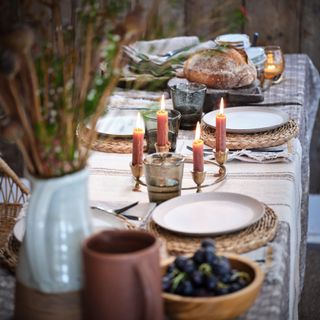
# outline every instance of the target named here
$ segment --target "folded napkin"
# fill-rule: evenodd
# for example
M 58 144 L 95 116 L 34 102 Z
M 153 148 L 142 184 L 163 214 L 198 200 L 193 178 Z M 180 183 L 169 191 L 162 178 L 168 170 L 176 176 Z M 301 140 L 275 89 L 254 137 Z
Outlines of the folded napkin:
M 128 47 L 124 48 L 124 52 L 127 54 L 131 61 L 129 63 L 131 70 L 137 73 L 153 74 L 155 76 L 160 76 L 169 74 L 181 66 L 182 62 L 192 53 L 202 50 L 216 47 L 216 44 L 212 41 L 208 41 L 200 44 L 198 37 L 176 37 L 172 38 L 149 41 L 139 41 Z M 187 49 L 170 57 L 161 57 L 170 51 L 185 48 Z
M 158 40 L 148 41 L 139 41 L 130 46 L 136 51 L 145 55 L 153 62 L 162 64 L 172 59 L 186 57 L 195 52 L 200 50 L 212 48 L 216 47 L 215 41 L 209 41 L 201 43 L 197 37 L 177 37 L 173 38 L 163 39 Z M 176 54 L 170 58 L 165 57 L 161 57 L 161 55 L 164 55 L 170 51 L 184 48 L 190 48 L 186 50 Z M 140 60 L 142 58 L 136 57 Z
M 293 157 L 291 142 L 280 146 L 267 148 L 255 149 L 245 149 L 233 151 L 229 151 L 228 157 L 228 161 L 239 160 L 239 161 L 255 163 L 269 163 L 284 162 L 288 162 L 292 161 Z M 186 141 L 181 141 L 180 145 L 177 146 L 177 150 L 179 147 L 179 152 L 191 158 L 192 154 L 191 147 L 192 149 L 192 141 L 188 141 L 184 140 Z M 209 160 L 214 158 L 211 147 L 205 145 L 204 150 L 204 158 Z
M 231 151 L 228 157 L 228 161 L 237 160 L 247 162 L 265 163 L 288 162 L 292 161 L 293 155 L 289 150 L 288 145 L 283 145 L 276 148 L 264 148 L 260 150 L 256 149 L 252 150 L 244 149 L 236 151 Z
M 133 48 L 142 53 L 148 55 L 153 56 L 161 55 L 165 54 L 170 51 L 186 47 L 199 45 L 200 42 L 198 37 L 194 36 L 183 36 L 181 37 L 177 37 L 147 41 L 138 41 L 132 45 Z

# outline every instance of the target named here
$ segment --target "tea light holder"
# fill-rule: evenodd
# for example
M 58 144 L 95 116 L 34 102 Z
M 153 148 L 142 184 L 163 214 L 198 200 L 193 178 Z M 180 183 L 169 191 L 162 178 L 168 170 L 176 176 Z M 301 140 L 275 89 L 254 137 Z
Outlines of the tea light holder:
M 155 149 L 157 153 L 164 153 L 169 152 L 171 145 L 169 141 L 166 145 L 162 146 L 160 146 L 156 143 L 153 145 L 155 145 Z
M 138 192 L 142 191 L 140 189 L 140 185 L 139 181 L 141 177 L 143 174 L 143 164 L 137 164 L 133 165 L 131 161 L 130 164 L 130 166 L 132 174 L 135 180 L 135 185 L 132 191 Z
M 206 171 L 200 172 L 191 172 L 193 180 L 196 186 L 186 187 L 181 187 L 181 190 L 196 190 L 197 193 L 201 192 L 203 188 L 209 187 L 219 183 L 225 179 L 227 175 L 226 167 L 224 165 L 227 159 L 227 152 L 218 153 L 219 161 L 209 160 L 208 159 L 204 160 L 204 164 L 210 164 L 219 167 L 219 172 L 213 175 L 214 178 L 212 182 L 204 184 L 208 175 Z M 148 188 L 148 184 L 141 179 L 143 172 L 141 167 L 133 166 L 130 163 L 132 173 L 135 180 L 135 186 L 133 191 L 140 191 L 140 185 Z M 177 196 L 176 191 L 177 190 L 171 191 L 167 187 L 163 189 L 163 193 L 168 199 L 163 197 L 157 202 L 159 203 L 173 197 L 173 196 Z M 192 159 L 184 158 L 185 162 L 186 162 Z M 161 154 L 165 157 L 165 153 L 159 153 Z M 161 193 L 158 189 L 156 193 Z M 163 176 L 160 177 L 163 179 Z
M 201 188 L 201 186 L 205 180 L 206 176 L 206 172 L 204 171 L 191 171 L 193 180 L 197 186 L 197 188 L 196 192 L 198 193 L 202 191 Z

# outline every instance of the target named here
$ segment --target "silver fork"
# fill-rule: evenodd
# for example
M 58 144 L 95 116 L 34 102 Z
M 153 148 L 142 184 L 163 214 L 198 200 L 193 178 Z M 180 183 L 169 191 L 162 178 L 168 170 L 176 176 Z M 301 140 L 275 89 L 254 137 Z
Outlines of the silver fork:
M 124 207 L 119 208 L 115 209 L 107 209 L 103 207 L 96 205 L 91 205 L 92 210 L 93 209 L 95 209 L 111 214 L 118 215 L 120 214 L 126 218 L 132 220 L 141 221 L 142 219 L 141 217 L 125 214 L 123 212 L 137 205 L 140 202 L 135 202 L 131 204 Z

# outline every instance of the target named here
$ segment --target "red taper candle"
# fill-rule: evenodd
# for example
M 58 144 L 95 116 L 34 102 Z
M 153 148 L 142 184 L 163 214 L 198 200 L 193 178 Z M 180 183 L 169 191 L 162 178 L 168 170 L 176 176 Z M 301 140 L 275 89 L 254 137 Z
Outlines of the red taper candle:
M 136 126 L 133 131 L 133 138 L 132 159 L 132 165 L 138 165 L 142 164 L 143 160 L 143 152 L 144 132 L 143 123 L 141 118 L 140 111 L 137 116 L 137 121 Z
M 158 111 L 157 112 L 157 145 L 160 146 L 164 146 L 168 144 L 168 113 L 165 109 L 165 104 L 164 95 L 162 95 L 161 100 L 160 106 L 160 110 Z
M 223 153 L 226 149 L 226 116 L 224 113 L 224 102 L 223 98 L 221 98 L 220 103 L 220 110 L 218 114 L 216 116 L 216 152 L 222 151 Z
M 198 121 L 196 128 L 195 139 L 193 143 L 193 171 L 196 172 L 202 172 L 204 171 L 204 167 L 203 148 L 203 144 L 204 146 L 203 140 L 200 139 L 201 134 L 200 133 L 200 124 Z

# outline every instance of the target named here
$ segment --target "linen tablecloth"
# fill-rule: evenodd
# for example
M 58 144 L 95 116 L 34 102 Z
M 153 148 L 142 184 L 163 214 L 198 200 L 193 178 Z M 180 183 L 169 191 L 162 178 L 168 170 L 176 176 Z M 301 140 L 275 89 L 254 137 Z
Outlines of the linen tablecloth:
M 269 90 L 265 92 L 265 98 L 261 105 L 271 105 L 288 113 L 290 117 L 298 121 L 300 130 L 299 137 L 302 148 L 302 160 L 301 173 L 302 187 L 301 210 L 301 245 L 300 271 L 301 275 L 300 288 L 300 292 L 302 291 L 305 267 L 307 235 L 308 209 L 309 181 L 310 175 L 309 155 L 312 133 L 319 104 L 320 92 L 320 82 L 319 73 L 308 56 L 304 54 L 289 54 L 285 56 L 285 64 L 284 81 L 277 85 L 272 86 Z
M 202 190 L 206 192 L 214 191 L 235 192 L 251 196 L 273 208 L 278 215 L 280 220 L 287 223 L 291 231 L 291 235 L 288 241 L 291 252 L 289 266 L 285 270 L 290 276 L 290 284 L 281 282 L 276 283 L 272 282 L 264 284 L 273 288 L 266 289 L 263 301 L 271 299 L 272 295 L 283 290 L 283 286 L 289 286 L 289 290 L 285 291 L 286 297 L 290 304 L 285 306 L 286 312 L 290 311 L 290 318 L 297 313 L 297 308 L 299 289 L 299 254 L 300 236 L 301 178 L 301 150 L 299 141 L 296 139 L 293 143 L 293 158 L 291 162 L 268 164 L 246 163 L 237 161 L 227 162 L 227 169 L 228 175 L 226 180 L 219 184 Z M 90 172 L 89 184 L 90 198 L 95 201 L 116 199 L 124 201 L 148 201 L 147 190 L 143 187 L 141 192 L 132 192 L 133 184 L 129 166 L 131 160 L 130 155 L 123 155 L 115 154 L 111 156 L 98 152 L 94 152 L 89 162 Z M 289 254 L 286 247 L 279 246 L 275 266 L 276 270 L 279 264 L 288 263 L 278 256 L 287 258 Z M 183 185 L 188 186 L 193 184 L 191 175 L 192 165 L 186 162 Z M 277 311 L 283 316 L 284 309 L 275 305 Z M 213 174 L 217 168 L 209 166 L 207 169 Z M 193 193 L 195 191 L 184 191 L 183 194 Z M 270 270 L 271 274 L 278 274 L 275 270 Z M 176 150 L 179 151 L 179 143 Z
M 261 104 L 272 105 L 286 112 L 300 124 L 300 131 L 299 138 L 301 145 L 296 141 L 293 161 L 289 163 L 263 164 L 252 164 L 236 162 L 227 163 L 229 176 L 226 182 L 207 190 L 230 191 L 244 193 L 255 197 L 273 208 L 279 215 L 281 222 L 275 239 L 272 243 L 276 258 L 271 270 L 268 274 L 261 295 L 244 319 L 290 319 L 297 315 L 296 308 L 299 292 L 299 274 L 298 270 L 299 260 L 301 264 L 300 274 L 303 274 L 307 225 L 307 212 L 309 177 L 309 151 L 312 130 L 319 101 L 320 87 L 319 75 L 309 58 L 305 55 L 285 55 L 286 61 L 285 81 L 278 85 L 273 86 L 265 94 L 265 100 Z M 132 184 L 128 163 L 130 157 L 123 155 L 117 155 L 94 153 L 90 162 L 90 199 L 95 200 L 125 200 L 132 199 L 147 200 L 146 192 L 136 193 L 131 192 Z M 13 308 L 14 277 L 7 272 L 4 268 L 0 268 L 0 319 L 11 319 Z M 191 176 L 187 173 L 185 178 L 191 180 Z M 296 253 L 301 249 L 301 255 Z

